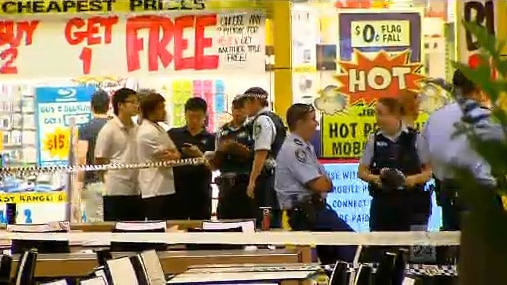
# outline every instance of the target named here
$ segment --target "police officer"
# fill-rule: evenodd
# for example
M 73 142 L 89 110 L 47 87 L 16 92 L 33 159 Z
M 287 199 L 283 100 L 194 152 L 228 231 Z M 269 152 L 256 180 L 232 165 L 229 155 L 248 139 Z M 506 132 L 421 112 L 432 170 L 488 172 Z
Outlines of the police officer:
M 315 134 L 317 125 L 315 110 L 311 105 L 303 104 L 294 104 L 288 110 L 286 116 L 290 132 L 283 144 L 276 161 L 275 187 L 281 208 L 287 213 L 289 224 L 293 230 L 332 231 L 353 231 L 348 224 L 341 219 L 326 203 L 324 196 L 333 189 L 332 182 L 325 170 L 318 160 L 313 147 L 310 141 Z M 320 261 L 326 264 L 334 262 L 338 259 L 352 262 L 357 247 L 316 246 Z
M 248 197 L 253 198 L 257 207 L 271 207 L 271 227 L 276 228 L 281 226 L 281 214 L 274 189 L 274 170 L 275 160 L 286 136 L 286 129 L 281 118 L 269 109 L 268 94 L 265 90 L 259 87 L 252 87 L 245 91 L 243 95 L 245 98 L 245 108 L 248 115 L 252 117 L 249 125 L 249 129 L 252 134 L 254 141 L 254 157 L 247 190 Z M 258 208 L 257 223 L 260 224 L 262 220 L 262 211 Z
M 394 98 L 382 98 L 377 102 L 376 109 L 377 123 L 380 129 L 374 134 L 369 137 L 359 164 L 358 174 L 359 178 L 368 183 L 372 199 L 370 211 L 370 231 L 409 231 L 413 225 L 426 225 L 429 218 L 431 205 L 429 197 L 431 193 L 424 191 L 424 185 L 431 177 L 432 173 L 429 164 L 429 158 L 424 138 L 411 128 L 407 128 L 402 119 L 399 101 Z
M 217 148 L 212 163 L 214 167 L 220 171 L 221 175 L 216 180 L 220 191 L 219 196 L 217 210 L 217 217 L 220 219 L 247 219 L 256 218 L 256 213 L 253 201 L 248 197 L 246 192 L 249 181 L 249 177 L 252 165 L 253 155 L 253 139 L 246 126 L 245 123 L 247 117 L 244 108 L 245 97 L 238 97 L 232 101 L 232 115 L 233 119 L 220 128 L 217 133 Z
M 478 135 L 484 139 L 503 139 L 503 132 L 500 125 L 493 124 L 489 119 L 490 111 L 486 108 L 481 108 L 481 104 L 486 102 L 484 93 L 458 69 L 453 76 L 453 84 L 456 91 L 460 93 L 456 102 L 447 105 L 432 113 L 425 126 L 424 135 L 427 141 L 431 162 L 436 180 L 437 200 L 442 209 L 442 230 L 447 231 L 460 230 L 460 216 L 464 208 L 457 195 L 460 186 L 456 180 L 452 166 L 464 167 L 471 171 L 478 183 L 486 187 L 495 187 L 496 181 L 491 172 L 491 167 L 484 160 L 472 147 L 468 138 L 464 134 L 453 137 L 456 132 L 455 125 L 465 119 L 477 126 Z

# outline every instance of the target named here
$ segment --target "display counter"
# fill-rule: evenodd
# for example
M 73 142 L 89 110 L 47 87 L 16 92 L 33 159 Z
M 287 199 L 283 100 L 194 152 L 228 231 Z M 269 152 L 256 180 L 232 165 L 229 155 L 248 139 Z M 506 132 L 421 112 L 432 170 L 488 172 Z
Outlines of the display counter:
M 282 249 L 280 250 L 257 250 L 253 251 L 241 250 L 193 251 L 168 251 L 159 253 L 159 257 L 165 274 L 173 274 L 185 272 L 190 266 L 210 264 L 264 264 L 287 263 L 298 263 L 302 262 L 302 255 L 300 249 Z M 35 277 L 81 277 L 86 276 L 92 272 L 98 266 L 96 254 L 90 253 L 85 253 L 76 248 L 76 252 L 65 254 L 38 254 Z M 12 276 L 14 276 L 19 260 L 19 254 L 14 257 Z M 129 253 L 113 253 L 113 258 L 116 258 L 129 255 Z

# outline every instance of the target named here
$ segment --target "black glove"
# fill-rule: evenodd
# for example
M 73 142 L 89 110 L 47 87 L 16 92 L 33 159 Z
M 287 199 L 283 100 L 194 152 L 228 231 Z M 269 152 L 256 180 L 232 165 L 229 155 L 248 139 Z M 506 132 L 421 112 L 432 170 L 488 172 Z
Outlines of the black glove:
M 388 190 L 390 191 L 402 189 L 405 183 L 405 178 L 404 174 L 400 171 L 396 169 L 388 168 L 390 169 L 382 169 L 380 176 L 381 181 L 383 190 Z

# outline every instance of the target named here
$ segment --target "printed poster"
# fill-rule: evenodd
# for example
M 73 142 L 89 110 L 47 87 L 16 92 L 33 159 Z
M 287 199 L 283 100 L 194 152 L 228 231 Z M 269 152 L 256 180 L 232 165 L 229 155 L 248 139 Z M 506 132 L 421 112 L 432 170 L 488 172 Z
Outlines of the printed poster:
M 92 94 L 95 92 L 96 88 L 92 86 L 80 86 L 78 87 L 41 87 L 36 89 L 36 97 L 35 101 L 37 129 L 37 142 L 38 163 L 40 166 L 59 165 L 67 165 L 70 148 L 70 129 L 73 120 L 77 127 L 90 121 L 92 116 L 90 103 Z
M 359 10 L 340 12 L 338 17 L 340 40 L 338 47 L 338 69 L 335 78 L 337 85 L 321 91 L 320 97 L 315 100 L 316 108 L 322 112 L 321 125 L 321 158 L 328 158 L 346 160 L 356 160 L 360 157 L 368 136 L 377 129 L 374 109 L 376 101 L 381 98 L 395 96 L 402 90 L 406 89 L 420 92 L 423 84 L 422 66 L 421 13 L 417 11 L 394 12 L 390 13 Z M 416 127 L 421 128 L 428 117 L 428 113 L 435 109 L 442 102 L 425 97 L 433 96 L 435 92 L 421 95 L 421 106 L 424 111 L 420 115 Z

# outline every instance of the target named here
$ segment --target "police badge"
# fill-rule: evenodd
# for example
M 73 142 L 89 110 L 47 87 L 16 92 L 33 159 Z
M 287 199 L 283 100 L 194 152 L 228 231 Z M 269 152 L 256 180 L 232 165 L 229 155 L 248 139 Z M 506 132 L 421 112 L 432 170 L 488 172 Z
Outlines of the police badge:
M 259 137 L 261 133 L 262 128 L 261 125 L 255 125 L 254 128 L 254 136 L 256 139 L 259 138 Z
M 306 162 L 307 158 L 306 152 L 302 149 L 297 149 L 295 152 L 295 154 L 296 158 L 299 162 L 304 163 Z

